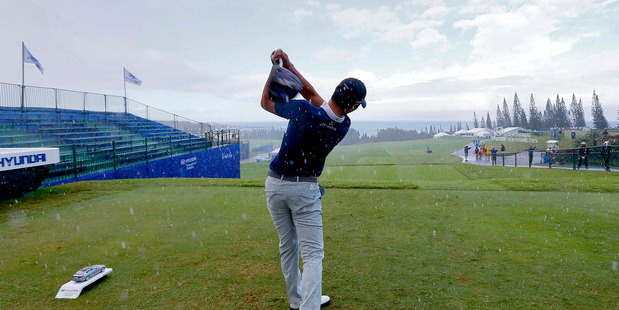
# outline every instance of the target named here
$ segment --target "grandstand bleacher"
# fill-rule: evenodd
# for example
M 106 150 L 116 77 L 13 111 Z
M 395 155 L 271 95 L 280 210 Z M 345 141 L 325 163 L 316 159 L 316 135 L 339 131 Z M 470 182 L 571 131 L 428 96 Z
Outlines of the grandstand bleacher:
M 55 147 L 59 148 L 61 161 L 53 167 L 43 185 L 95 173 L 106 171 L 155 159 L 207 149 L 221 143 L 214 138 L 220 137 L 211 133 L 205 133 L 200 136 L 183 131 L 161 123 L 124 112 L 104 112 L 49 108 L 28 108 L 0 107 L 0 148 Z

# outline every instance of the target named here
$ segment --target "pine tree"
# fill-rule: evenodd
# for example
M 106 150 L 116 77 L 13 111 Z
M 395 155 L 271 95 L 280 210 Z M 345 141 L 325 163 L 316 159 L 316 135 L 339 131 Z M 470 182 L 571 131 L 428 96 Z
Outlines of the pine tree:
M 514 96 L 513 109 L 513 126 L 518 127 L 522 127 L 521 114 L 520 109 L 521 111 L 521 107 L 519 99 L 517 95 L 517 93 L 516 92 Z
M 552 103 L 550 99 L 548 97 L 545 110 L 543 114 L 543 117 L 544 127 L 550 129 L 554 127 L 555 127 L 555 110 Z
M 512 125 L 511 117 L 510 114 L 508 106 L 504 97 L 503 106 L 503 119 L 504 127 L 511 127 Z
M 471 129 L 470 128 L 467 122 L 466 124 L 465 122 L 466 128 L 467 131 Z
M 489 112 L 487 112 L 486 123 L 486 128 L 493 129 L 493 127 Z
M 504 124 L 503 115 L 498 104 L 497 105 L 497 109 L 495 118 L 496 124 L 495 128 L 496 127 L 505 127 Z
M 578 108 L 580 112 L 579 112 L 581 115 L 581 120 L 580 118 L 581 123 L 579 124 L 581 128 L 582 127 L 586 127 L 586 123 L 584 113 L 584 108 L 582 103 L 582 99 L 580 97 L 579 100 L 579 104 L 578 102 L 579 107 Z
M 528 128 L 533 130 L 537 130 L 541 128 L 542 126 L 542 117 L 541 113 L 537 108 L 535 103 L 535 99 L 532 93 L 530 98 L 529 113 L 529 120 L 528 124 L 529 124 Z
M 559 97 L 557 94 L 556 115 L 555 114 L 556 122 L 556 126 L 559 128 L 568 128 L 570 127 L 570 123 L 568 113 L 568 111 L 564 101 L 562 97 L 559 101 Z
M 521 127 L 526 128 L 528 128 L 528 122 L 527 118 L 526 113 L 522 107 L 521 106 L 520 113 Z
M 474 111 L 474 121 L 473 119 L 474 128 L 479 128 L 479 126 L 476 114 Z
M 580 100 L 580 103 L 576 101 L 575 93 L 574 95 L 573 93 L 572 102 L 570 106 L 571 118 L 571 123 L 573 127 L 577 128 L 581 128 L 586 126 L 585 120 L 584 117 L 584 110 L 582 106 L 582 102 Z
M 592 113 L 593 123 L 595 128 L 600 130 L 604 129 L 608 127 L 608 122 L 604 115 L 603 109 L 600 102 L 598 97 L 594 90 L 593 94 L 592 103 Z
M 486 127 L 486 123 L 483 116 L 482 116 L 480 124 L 480 128 L 484 128 Z
M 573 92 L 572 101 L 570 105 L 570 124 L 571 124 L 573 128 L 578 127 L 577 124 L 578 104 L 576 100 L 575 94 Z

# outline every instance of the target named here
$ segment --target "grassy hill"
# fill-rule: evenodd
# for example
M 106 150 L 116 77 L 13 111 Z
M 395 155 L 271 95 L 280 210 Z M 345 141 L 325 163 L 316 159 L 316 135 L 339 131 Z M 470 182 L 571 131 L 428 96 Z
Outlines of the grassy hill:
M 338 147 L 329 158 L 320 182 L 328 189 L 322 203 L 326 250 L 323 291 L 334 299 L 330 309 L 549 309 L 619 309 L 616 286 L 619 281 L 619 173 L 613 172 L 476 166 L 461 163 L 451 153 L 469 141 L 465 139 L 441 139 Z M 279 265 L 277 236 L 267 211 L 263 185 L 269 163 L 243 163 L 241 180 L 201 179 L 164 179 L 85 182 L 43 189 L 26 198 L 0 203 L 0 269 L 1 309 L 195 309 L 287 309 L 287 299 Z M 102 263 L 115 270 L 74 300 L 54 298 L 60 287 L 82 266 Z M 425 153 L 428 145 L 434 153 Z

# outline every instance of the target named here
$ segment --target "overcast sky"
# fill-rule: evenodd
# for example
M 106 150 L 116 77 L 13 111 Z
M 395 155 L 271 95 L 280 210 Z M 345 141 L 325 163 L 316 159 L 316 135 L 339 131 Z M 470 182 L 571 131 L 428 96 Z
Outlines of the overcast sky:
M 325 98 L 329 98 L 335 86 L 343 77 L 356 77 L 366 82 L 368 107 L 351 115 L 354 120 L 472 120 L 474 110 L 479 118 L 489 112 L 494 121 L 497 106 L 505 98 L 511 110 L 515 92 L 527 112 L 532 93 L 538 109 L 543 110 L 549 97 L 554 103 L 557 95 L 564 98 L 568 108 L 573 94 L 582 99 L 586 115 L 589 119 L 593 90 L 598 94 L 608 121 L 616 125 L 619 102 L 619 0 L 581 0 L 503 1 L 481 0 L 457 1 L 428 0 L 396 1 L 339 0 L 336 5 L 326 1 L 270 1 L 266 0 L 188 1 L 56 1 L 0 0 L 0 82 L 21 84 L 21 44 L 22 40 L 46 70 L 43 76 L 32 63 L 25 66 L 25 84 L 123 96 L 123 66 L 144 82 L 141 86 L 127 84 L 127 96 L 142 103 L 202 122 L 241 122 L 272 121 L 278 118 L 260 109 L 260 95 L 271 66 L 269 58 L 270 52 L 280 47 L 288 53 L 293 63 Z

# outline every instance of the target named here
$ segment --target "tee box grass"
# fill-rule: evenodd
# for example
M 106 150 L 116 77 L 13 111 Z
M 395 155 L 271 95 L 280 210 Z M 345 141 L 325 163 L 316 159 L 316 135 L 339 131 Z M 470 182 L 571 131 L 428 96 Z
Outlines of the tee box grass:
M 619 178 L 616 172 L 474 166 L 460 163 L 451 153 L 469 141 L 465 139 L 440 139 L 337 147 L 328 159 L 320 182 L 328 189 L 323 201 L 325 248 L 323 292 L 331 296 L 333 309 L 618 309 L 617 286 L 619 282 Z M 288 309 L 288 303 L 279 264 L 277 235 L 267 211 L 263 185 L 269 163 L 242 164 L 242 179 L 162 179 L 83 182 L 41 189 L 31 196 L 0 203 L 0 309 L 195 309 Z M 53 298 L 59 289 L 82 266 L 101 263 L 115 270 L 74 300 Z

